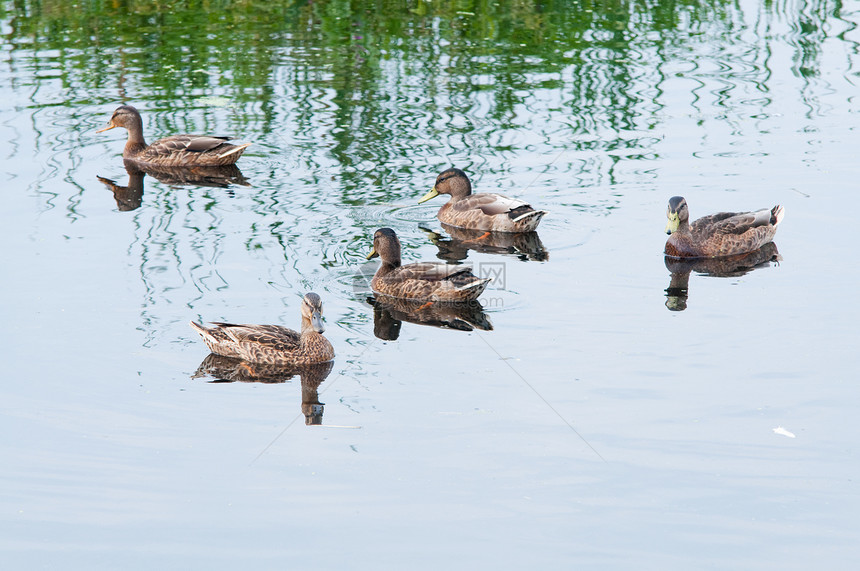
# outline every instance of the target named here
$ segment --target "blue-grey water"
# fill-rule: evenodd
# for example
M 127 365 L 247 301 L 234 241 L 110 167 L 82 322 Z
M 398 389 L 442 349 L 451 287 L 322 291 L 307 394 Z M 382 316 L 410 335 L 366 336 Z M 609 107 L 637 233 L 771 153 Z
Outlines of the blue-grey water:
M 5 569 L 518 569 L 853 569 L 860 559 L 858 289 L 857 263 L 860 2 L 855 1 L 577 4 L 415 2 L 186 3 L 160 11 L 146 3 L 78 5 L 0 1 L 0 213 L 3 376 L 0 387 L 0 566 Z M 497 278 L 482 298 L 491 328 L 467 330 L 375 321 L 366 278 L 378 262 L 365 262 L 374 230 L 385 225 L 398 231 L 407 261 L 434 260 L 452 249 L 435 213 L 444 200 L 415 204 L 450 164 L 468 171 L 476 191 L 500 191 L 550 211 L 538 231 L 544 255 L 460 248 L 458 257 Z M 322 426 L 306 425 L 302 381 L 217 383 L 194 374 L 208 352 L 187 321 L 220 320 L 298 326 L 301 295 L 319 292 L 337 360 L 318 390 Z M 692 215 L 784 205 L 786 213 L 775 240 L 781 259 L 729 275 L 693 270 L 683 301 L 666 295 L 672 278 L 662 256 L 666 203 L 674 194 L 686 196 Z M 226 134 L 254 143 L 238 163 L 246 183 L 221 187 L 129 176 L 121 157 L 125 132 L 95 133 L 121 102 L 140 108 L 148 141 L 180 131 Z M 133 188 L 117 198 L 99 176 Z

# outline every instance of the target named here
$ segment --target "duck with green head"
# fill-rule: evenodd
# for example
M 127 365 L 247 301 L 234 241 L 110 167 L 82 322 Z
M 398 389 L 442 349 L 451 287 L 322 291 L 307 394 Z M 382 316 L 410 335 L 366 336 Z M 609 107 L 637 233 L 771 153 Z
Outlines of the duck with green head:
M 778 226 L 784 216 L 784 209 L 779 205 L 772 208 L 749 212 L 734 213 L 724 212 L 702 217 L 690 224 L 687 202 L 682 196 L 671 197 L 668 204 L 666 232 L 670 235 L 666 243 L 664 251 L 665 255 L 676 258 L 710 258 L 735 255 L 753 251 L 772 241 Z

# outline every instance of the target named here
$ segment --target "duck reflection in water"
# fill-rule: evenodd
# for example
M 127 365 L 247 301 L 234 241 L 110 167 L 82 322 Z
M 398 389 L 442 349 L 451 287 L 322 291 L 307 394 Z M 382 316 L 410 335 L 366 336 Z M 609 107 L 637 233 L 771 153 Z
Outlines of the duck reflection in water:
M 666 290 L 666 307 L 671 311 L 684 311 L 687 307 L 687 303 L 690 273 L 694 271 L 702 275 L 716 277 L 738 277 L 746 274 L 755 269 L 770 266 L 772 261 L 777 263 L 782 259 L 774 242 L 769 242 L 758 249 L 747 253 L 718 258 L 692 258 L 682 259 L 666 256 L 664 260 L 666 267 L 671 273 L 670 285 Z
M 377 294 L 373 297 L 368 297 L 367 302 L 374 307 L 374 335 L 381 340 L 394 340 L 398 338 L 403 321 L 417 324 L 463 331 L 472 331 L 476 329 L 490 331 L 493 327 L 480 302 L 476 300 L 464 302 L 449 302 L 445 301 L 427 302 L 414 301 Z
M 141 206 L 144 192 L 144 181 L 145 173 L 139 169 L 127 167 L 128 181 L 126 186 L 122 186 L 114 180 L 99 176 L 96 178 L 111 190 L 113 194 L 119 211 L 124 212 L 135 210 Z
M 443 260 L 455 262 L 465 260 L 468 256 L 468 251 L 472 250 L 482 253 L 497 254 L 514 256 L 523 261 L 548 261 L 549 255 L 536 231 L 515 233 L 505 232 L 494 232 L 459 228 L 443 223 L 443 228 L 451 238 L 445 240 L 442 235 L 426 228 L 420 227 L 428 236 L 431 241 L 438 249 L 437 257 Z
M 235 165 L 219 166 L 171 167 L 143 167 L 131 161 L 123 161 L 128 175 L 128 181 L 126 186 L 122 186 L 114 180 L 99 176 L 96 177 L 113 192 L 118 210 L 122 212 L 135 210 L 141 206 L 144 192 L 144 176 L 150 175 L 163 184 L 174 186 L 197 186 L 223 188 L 227 188 L 233 185 L 251 186 L 249 182 Z
M 255 363 L 211 353 L 207 356 L 200 365 L 192 378 L 213 377 L 216 383 L 235 382 L 284 383 L 299 374 L 301 380 L 302 398 L 301 409 L 304 415 L 306 425 L 322 425 L 324 403 L 319 402 L 318 389 L 332 371 L 334 360 L 316 364 L 285 366 Z

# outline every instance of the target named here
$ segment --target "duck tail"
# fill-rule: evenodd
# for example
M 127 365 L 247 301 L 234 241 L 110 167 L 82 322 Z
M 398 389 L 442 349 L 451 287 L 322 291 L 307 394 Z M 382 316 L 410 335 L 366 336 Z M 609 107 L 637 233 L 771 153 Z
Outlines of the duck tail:
M 781 222 L 784 217 L 784 208 L 780 205 L 776 205 L 771 211 L 771 225 L 776 226 Z
M 243 153 L 244 149 L 251 145 L 251 143 L 246 143 L 244 144 L 235 146 L 235 147 L 219 155 L 218 154 L 218 158 L 224 158 L 236 153 Z
M 487 286 L 492 280 L 491 278 L 476 278 L 476 279 L 468 283 L 457 288 L 457 291 L 476 291 L 476 296 L 480 294 Z
M 533 218 L 535 225 L 548 211 L 538 210 L 531 210 L 520 215 L 513 219 L 514 222 L 524 221 L 530 218 Z
M 205 339 L 211 338 L 209 331 L 205 326 L 192 320 L 189 323 L 192 328 L 196 331 Z

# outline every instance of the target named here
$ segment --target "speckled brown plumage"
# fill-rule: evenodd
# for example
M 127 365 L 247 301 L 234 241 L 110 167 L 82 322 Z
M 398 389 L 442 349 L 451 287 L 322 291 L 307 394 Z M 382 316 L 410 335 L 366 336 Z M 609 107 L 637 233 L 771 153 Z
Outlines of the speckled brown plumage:
M 765 209 L 753 212 L 735 213 L 720 213 L 703 217 L 690 224 L 687 203 L 683 197 L 673 197 L 669 202 L 667 214 L 669 221 L 665 229 L 670 235 L 664 250 L 665 255 L 677 258 L 708 258 L 728 256 L 754 251 L 772 240 L 784 215 L 784 209 L 778 205 L 769 210 Z
M 124 105 L 117 108 L 110 120 L 108 126 L 98 131 L 99 133 L 117 127 L 127 128 L 128 137 L 123 153 L 123 159 L 144 165 L 176 167 L 201 165 L 210 166 L 221 166 L 234 164 L 250 144 L 234 145 L 226 142 L 231 137 L 181 134 L 170 136 L 156 141 L 150 145 L 146 144 L 143 134 L 142 120 L 138 111 L 132 106 Z
M 455 227 L 496 232 L 530 232 L 535 230 L 546 211 L 537 210 L 524 201 L 493 193 L 472 193 L 470 180 L 462 170 L 455 168 L 449 168 L 438 175 L 434 187 L 418 203 L 422 203 L 433 198 L 439 194 L 449 194 L 452 198 L 437 212 L 437 217 L 440 221 Z
M 373 248 L 367 259 L 379 256 L 382 262 L 371 282 L 372 289 L 378 293 L 399 298 L 433 301 L 467 301 L 476 299 L 486 288 L 490 280 L 476 277 L 468 267 L 434 262 L 423 262 L 401 265 L 401 246 L 398 238 L 391 228 L 381 228 L 374 233 Z
M 191 325 L 201 336 L 211 351 L 219 355 L 240 359 L 250 362 L 277 365 L 296 365 L 325 362 L 334 359 L 334 350 L 330 343 L 322 334 L 324 330 L 322 323 L 322 302 L 316 293 L 309 293 L 304 296 L 301 309 L 302 319 L 301 333 L 276 325 L 242 325 L 219 322 L 211 323 L 216 327 L 208 328 L 192 321 Z

